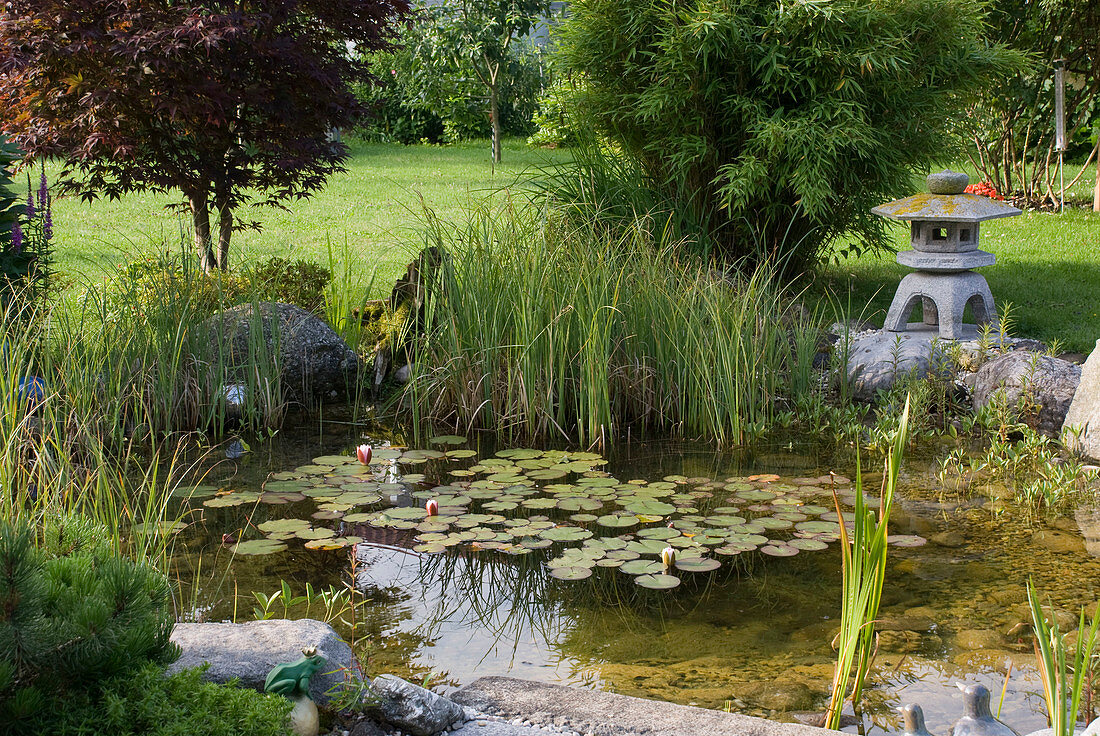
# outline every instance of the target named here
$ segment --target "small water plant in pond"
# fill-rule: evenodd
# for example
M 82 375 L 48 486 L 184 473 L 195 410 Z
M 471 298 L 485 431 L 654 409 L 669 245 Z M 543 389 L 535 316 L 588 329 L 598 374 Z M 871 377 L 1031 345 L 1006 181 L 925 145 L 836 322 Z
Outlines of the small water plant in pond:
M 856 487 L 850 540 L 847 526 L 843 521 L 840 498 L 834 491 L 837 514 L 841 521 L 838 525 L 842 559 L 842 602 L 840 630 L 836 640 L 838 653 L 829 704 L 826 711 L 825 728 L 839 730 L 843 702 L 850 698 L 857 716 L 861 713 L 863 688 L 877 644 L 875 629 L 886 571 L 889 519 L 906 442 L 910 406 L 907 398 L 886 464 L 879 504 L 878 519 L 867 505 L 863 494 L 861 473 L 857 462 Z
M 1086 628 L 1085 609 L 1080 610 L 1075 642 L 1071 646 L 1065 641 L 1052 608 L 1049 619 L 1044 613 L 1033 584 L 1029 578 L 1027 586 L 1028 602 L 1031 614 L 1035 639 L 1035 649 L 1052 736 L 1073 736 L 1085 688 L 1090 688 L 1094 665 L 1092 655 L 1096 640 L 1100 616 L 1094 614 L 1091 625 Z
M 276 554 L 299 542 L 309 549 L 334 550 L 365 542 L 395 544 L 423 555 L 492 553 L 509 557 L 535 555 L 546 575 L 560 581 L 628 581 L 642 589 L 671 590 L 686 580 L 705 583 L 713 571 L 745 567 L 749 558 L 786 557 L 825 549 L 844 534 L 839 523 L 843 509 L 860 503 L 849 479 L 835 474 L 793 478 L 764 474 L 719 478 L 670 475 L 658 480 L 632 479 L 624 482 L 601 469 L 608 461 L 597 453 L 516 448 L 478 459 L 476 450 L 452 447 L 464 438 L 447 436 L 431 442 L 451 449 L 370 448 L 371 464 L 364 464 L 362 446 L 354 454 L 320 456 L 294 470 L 274 473 L 259 491 L 230 491 L 192 500 L 212 509 L 250 504 L 269 508 L 254 527 L 265 536 L 236 542 L 231 548 L 236 555 Z M 898 536 L 895 544 L 915 546 L 925 542 L 920 536 Z

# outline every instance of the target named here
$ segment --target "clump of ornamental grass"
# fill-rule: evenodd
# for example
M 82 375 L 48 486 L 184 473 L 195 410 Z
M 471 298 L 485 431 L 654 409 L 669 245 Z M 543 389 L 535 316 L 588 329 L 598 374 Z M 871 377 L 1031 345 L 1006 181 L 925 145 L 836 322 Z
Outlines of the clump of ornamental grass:
M 663 222 L 641 214 L 626 226 L 606 227 L 599 220 L 558 217 L 550 210 L 507 202 L 474 205 L 463 223 L 445 223 L 429 216 L 424 241 L 451 254 L 426 292 L 426 338 L 418 350 L 415 371 L 405 393 L 415 419 L 449 424 L 460 430 L 493 429 L 512 439 L 557 437 L 586 445 L 645 430 L 704 438 L 723 444 L 739 443 L 765 432 L 783 402 L 809 390 L 811 351 L 796 348 L 813 343 L 813 321 L 789 308 L 795 297 L 778 286 L 768 265 L 747 271 L 711 269 L 668 235 Z

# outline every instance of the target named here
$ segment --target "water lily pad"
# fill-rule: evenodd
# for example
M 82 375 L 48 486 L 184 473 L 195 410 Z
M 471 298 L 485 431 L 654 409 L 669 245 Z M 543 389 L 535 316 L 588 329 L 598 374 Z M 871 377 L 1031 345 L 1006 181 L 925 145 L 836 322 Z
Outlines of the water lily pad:
M 302 501 L 306 499 L 305 495 L 301 493 L 278 493 L 264 492 L 257 497 L 259 502 L 271 505 L 280 505 Z
M 891 535 L 887 537 L 887 544 L 899 547 L 917 547 L 925 545 L 927 541 L 925 538 L 915 535 Z
M 533 550 L 538 549 L 543 549 L 551 547 L 553 544 L 553 540 L 532 536 L 525 536 L 518 542 L 522 547 Z
M 579 541 L 587 539 L 592 536 L 592 532 L 578 527 L 566 526 L 562 526 L 544 530 L 538 534 L 540 537 L 554 541 L 563 542 Z
M 636 525 L 639 521 L 635 515 L 612 514 L 602 516 L 598 517 L 597 522 L 602 526 L 613 528 L 622 528 Z
M 664 568 L 661 562 L 653 560 L 634 559 L 634 560 L 625 561 L 619 569 L 623 572 L 630 575 L 659 574 L 663 572 Z
M 796 555 L 799 551 L 798 549 L 788 545 L 777 545 L 773 544 L 760 547 L 760 551 L 771 556 L 782 557 L 788 557 Z
M 564 467 L 555 468 L 547 468 L 532 470 L 527 473 L 527 477 L 537 480 L 551 480 L 561 478 L 567 475 L 570 471 Z
M 641 538 L 664 540 L 675 538 L 680 536 L 680 531 L 674 528 L 662 527 L 651 527 L 642 529 L 637 532 L 637 536 Z
M 710 526 L 717 527 L 732 527 L 739 526 L 745 523 L 746 519 L 744 517 L 731 515 L 719 514 L 720 515 L 709 516 L 704 519 L 704 523 Z
M 230 548 L 234 554 L 243 555 L 265 555 L 280 552 L 287 549 L 287 545 L 280 541 L 265 538 L 245 541 L 237 543 Z
M 629 501 L 623 504 L 625 511 L 637 515 L 654 516 L 658 518 L 672 514 L 677 510 L 675 506 L 664 502 L 649 499 Z
M 787 541 L 787 545 L 803 551 L 820 551 L 828 548 L 828 544 L 821 540 L 814 538 L 797 538 Z
M 581 513 L 569 515 L 569 519 L 575 522 L 582 523 L 588 523 L 597 521 L 598 517 L 595 514 Z
M 721 562 L 713 558 L 693 557 L 687 557 L 683 558 L 678 558 L 675 562 L 675 567 L 680 570 L 688 572 L 709 572 L 717 569 L 721 566 Z
M 593 574 L 591 568 L 585 567 L 572 566 L 570 567 L 554 567 L 549 569 L 549 574 L 553 577 L 564 580 L 581 580 L 589 577 Z
M 185 485 L 181 485 L 174 489 L 171 495 L 178 498 L 204 498 L 213 495 L 219 490 L 217 486 L 209 485 L 199 485 L 191 487 Z
M 813 533 L 824 532 L 832 532 L 837 530 L 837 523 L 828 521 L 807 521 L 795 524 L 795 528 L 800 531 Z
M 259 498 L 259 494 L 250 492 L 232 492 L 222 495 L 218 495 L 203 502 L 204 506 L 210 508 L 225 508 L 239 506 L 248 503 L 253 503 L 257 502 Z
M 642 574 L 635 577 L 634 582 L 638 585 L 645 588 L 657 590 L 669 590 L 676 587 L 680 584 L 680 579 L 675 576 L 661 573 L 655 573 L 653 574 Z
M 602 508 L 603 504 L 601 501 L 595 499 L 582 497 L 569 497 L 558 500 L 556 505 L 560 509 L 567 511 L 593 511 Z

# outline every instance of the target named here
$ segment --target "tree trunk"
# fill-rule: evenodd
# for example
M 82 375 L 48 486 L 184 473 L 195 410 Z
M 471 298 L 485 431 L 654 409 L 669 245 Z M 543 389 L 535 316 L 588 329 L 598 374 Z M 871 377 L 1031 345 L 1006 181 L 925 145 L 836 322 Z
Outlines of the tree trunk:
M 1098 150 L 1096 167 L 1097 171 L 1096 180 L 1094 188 L 1093 209 L 1094 212 L 1100 212 L 1100 150 Z M 1100 143 L 1098 143 L 1098 149 L 1100 149 Z
M 487 66 L 489 74 L 488 85 L 490 100 L 490 114 L 492 130 L 492 159 L 494 163 L 501 163 L 501 132 L 499 102 L 499 75 L 500 65 L 489 62 Z
M 187 195 L 192 215 L 193 229 L 193 242 L 200 261 L 201 266 L 204 272 L 212 272 L 216 267 L 216 263 L 211 246 L 210 227 L 210 218 L 209 203 L 204 195 Z
M 223 271 L 228 271 L 228 255 L 233 227 L 233 214 L 232 210 L 228 204 L 223 203 L 218 205 L 219 227 L 217 249 L 217 267 Z

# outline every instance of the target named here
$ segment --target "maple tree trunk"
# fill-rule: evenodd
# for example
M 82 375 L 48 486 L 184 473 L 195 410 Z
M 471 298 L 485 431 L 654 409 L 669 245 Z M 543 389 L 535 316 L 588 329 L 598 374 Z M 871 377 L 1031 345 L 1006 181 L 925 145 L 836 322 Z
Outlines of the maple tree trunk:
M 232 210 L 226 203 L 218 206 L 219 220 L 219 227 L 217 249 L 217 267 L 223 271 L 228 271 L 228 255 L 233 226 L 233 215 Z
M 189 204 L 192 216 L 193 228 L 193 242 L 199 258 L 201 266 L 204 272 L 211 272 L 217 267 L 211 246 L 209 206 L 206 196 L 188 195 Z

